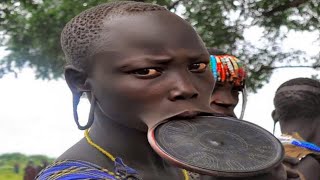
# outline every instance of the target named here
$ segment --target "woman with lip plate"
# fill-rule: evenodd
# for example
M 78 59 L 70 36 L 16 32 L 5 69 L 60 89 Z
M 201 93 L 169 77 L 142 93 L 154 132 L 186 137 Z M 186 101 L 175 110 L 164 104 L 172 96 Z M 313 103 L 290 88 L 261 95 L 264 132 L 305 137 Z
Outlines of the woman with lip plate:
M 128 178 L 153 180 L 176 179 L 189 179 L 185 171 L 169 164 L 153 151 L 147 140 L 147 129 L 163 120 L 174 117 L 179 118 L 191 118 L 197 116 L 199 112 L 211 112 L 209 100 L 213 89 L 214 79 L 208 67 L 209 61 L 209 55 L 201 39 L 190 24 L 161 6 L 147 3 L 121 1 L 99 5 L 83 12 L 71 20 L 64 28 L 61 35 L 61 44 L 66 57 L 65 78 L 73 95 L 74 118 L 79 128 L 85 130 L 85 137 L 74 145 L 59 157 L 54 164 L 50 165 L 38 175 L 38 179 L 124 179 Z M 91 104 L 89 119 L 87 125 L 81 126 L 78 121 L 77 108 L 82 93 L 87 93 Z
M 130 179 L 163 180 L 167 179 L 178 180 L 189 179 L 187 172 L 170 164 L 158 155 L 149 144 L 147 137 L 147 130 L 166 120 L 194 118 L 204 112 L 213 113 L 209 103 L 214 83 L 214 79 L 209 68 L 209 55 L 201 39 L 190 24 L 161 6 L 152 4 L 137 2 L 120 1 L 118 2 L 102 4 L 82 12 L 68 23 L 63 30 L 61 36 L 61 43 L 67 62 L 65 69 L 65 79 L 73 95 L 74 118 L 80 130 L 85 130 L 85 137 L 75 144 L 38 175 L 37 179 Z M 79 125 L 77 110 L 77 106 L 83 93 L 87 93 L 91 106 L 87 125 Z M 269 173 L 274 180 L 282 176 L 282 171 L 276 170 Z M 203 179 L 217 179 L 214 177 L 203 177 Z

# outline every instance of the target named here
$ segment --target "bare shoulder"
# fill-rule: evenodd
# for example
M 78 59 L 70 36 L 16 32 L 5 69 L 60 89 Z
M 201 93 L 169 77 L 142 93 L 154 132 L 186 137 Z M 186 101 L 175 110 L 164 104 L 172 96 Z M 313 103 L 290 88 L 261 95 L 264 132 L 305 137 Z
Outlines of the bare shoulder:
M 97 165 L 103 167 L 107 169 L 114 169 L 114 163 L 100 152 L 96 149 L 88 144 L 85 138 L 82 139 L 71 147 L 60 156 L 56 159 L 56 161 L 67 160 L 77 160 L 86 161 Z
M 67 160 L 67 159 L 72 160 L 85 160 L 88 158 L 86 157 L 90 148 L 87 144 L 84 138 L 72 146 L 56 159 L 56 161 Z

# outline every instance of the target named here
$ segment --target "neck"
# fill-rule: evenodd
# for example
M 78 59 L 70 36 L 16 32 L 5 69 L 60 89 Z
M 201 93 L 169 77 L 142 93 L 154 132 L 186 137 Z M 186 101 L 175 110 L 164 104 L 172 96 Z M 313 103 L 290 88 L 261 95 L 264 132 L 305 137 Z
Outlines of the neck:
M 281 131 L 284 133 L 290 134 L 294 132 L 297 132 L 304 140 L 315 144 L 320 145 L 320 117 L 319 117 L 312 120 L 313 119 L 302 120 L 304 119 L 297 119 L 287 120 L 287 121 L 284 126 L 283 124 L 281 127 Z
M 162 158 L 155 153 L 149 144 L 147 138 L 147 132 L 140 131 L 135 129 L 129 128 L 113 121 L 114 120 L 109 119 L 100 112 L 95 112 L 95 121 L 90 130 L 89 134 L 92 140 L 92 141 L 111 154 L 115 157 L 121 157 L 127 165 L 139 171 L 155 171 L 159 172 L 159 170 L 164 169 L 168 165 L 164 162 Z M 106 157 L 107 161 L 112 161 Z
M 307 128 L 306 129 L 305 131 L 309 131 L 307 130 L 309 129 L 310 133 L 308 138 L 305 140 L 307 141 L 315 144 L 319 146 L 320 146 L 320 124 L 319 122 L 320 118 L 318 118 L 318 120 L 313 121 L 310 125 L 311 128 Z

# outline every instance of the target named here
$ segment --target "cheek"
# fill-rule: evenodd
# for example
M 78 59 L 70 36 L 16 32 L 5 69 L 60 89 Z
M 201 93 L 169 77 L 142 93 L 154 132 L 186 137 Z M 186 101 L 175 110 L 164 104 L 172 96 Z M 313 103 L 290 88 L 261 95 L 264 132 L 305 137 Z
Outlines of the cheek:
M 163 85 L 165 83 L 151 80 L 143 80 L 134 78 L 130 78 L 131 80 L 118 86 L 118 91 L 122 94 L 126 94 L 126 98 L 139 102 L 145 102 L 157 100 L 164 98 L 166 94 L 165 94 L 167 86 Z
M 232 96 L 233 100 L 237 105 L 239 101 L 239 93 L 233 93 Z
M 209 74 L 207 72 L 206 76 L 206 80 L 205 78 L 206 84 L 207 84 L 209 89 L 211 90 L 210 93 L 212 93 L 214 88 L 216 84 L 216 80 L 214 78 L 212 73 L 210 71 Z
M 165 95 L 165 86 L 160 85 L 164 83 L 152 83 L 152 81 L 133 78 L 129 77 L 120 78 L 116 81 L 104 82 L 102 86 L 98 89 L 102 89 L 99 92 L 100 96 L 111 104 L 120 104 L 120 106 L 128 106 L 133 107 L 131 106 L 138 107 L 147 106 L 152 102 L 161 100 Z
M 214 93 L 212 93 L 214 89 L 215 83 L 215 81 L 211 73 L 206 73 L 200 76 L 198 75 L 195 77 L 193 83 L 195 85 L 202 95 L 209 97 Z
M 214 101 L 218 101 L 224 98 L 225 95 L 226 97 L 226 94 L 224 90 L 219 88 L 218 88 L 214 89 L 214 90 L 212 94 L 211 100 Z

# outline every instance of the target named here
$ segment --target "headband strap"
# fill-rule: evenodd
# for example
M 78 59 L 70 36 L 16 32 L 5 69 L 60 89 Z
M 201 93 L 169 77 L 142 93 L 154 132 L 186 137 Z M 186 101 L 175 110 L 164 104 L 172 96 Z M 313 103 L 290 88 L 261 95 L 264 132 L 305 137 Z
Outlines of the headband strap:
M 290 85 L 292 86 L 287 86 L 281 87 L 277 92 L 276 90 L 276 94 L 278 93 L 292 91 L 306 91 L 318 94 L 320 93 L 320 88 L 315 87 L 308 85 Z

